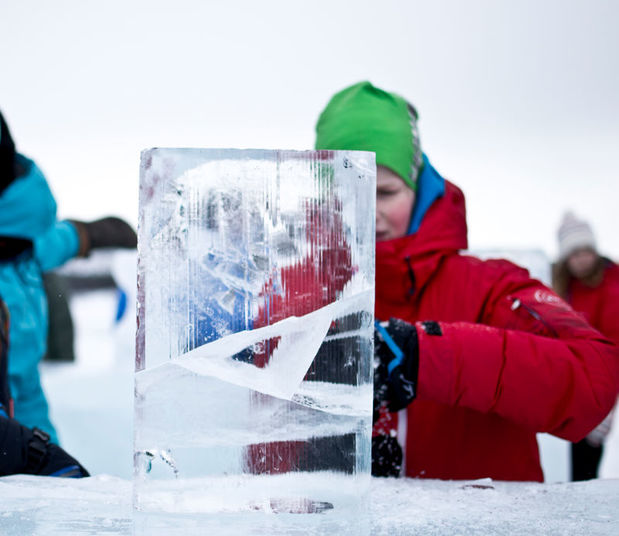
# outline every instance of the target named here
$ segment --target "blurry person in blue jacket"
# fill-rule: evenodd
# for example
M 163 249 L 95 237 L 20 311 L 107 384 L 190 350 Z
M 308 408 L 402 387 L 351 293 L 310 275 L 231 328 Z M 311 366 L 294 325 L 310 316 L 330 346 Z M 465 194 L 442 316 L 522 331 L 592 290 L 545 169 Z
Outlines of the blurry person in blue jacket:
M 136 234 L 128 224 L 117 218 L 107 218 L 89 223 L 56 219 L 56 203 L 44 176 L 33 161 L 18 153 L 4 118 L 0 112 L 0 295 L 4 300 L 11 316 L 8 367 L 10 389 L 13 397 L 15 418 L 28 428 L 36 427 L 50 436 L 51 443 L 57 443 L 57 436 L 48 414 L 48 405 L 41 386 L 38 365 L 45 353 L 48 327 L 48 308 L 43 282 L 43 273 L 58 267 L 75 256 L 87 256 L 92 249 L 102 247 L 136 247 Z

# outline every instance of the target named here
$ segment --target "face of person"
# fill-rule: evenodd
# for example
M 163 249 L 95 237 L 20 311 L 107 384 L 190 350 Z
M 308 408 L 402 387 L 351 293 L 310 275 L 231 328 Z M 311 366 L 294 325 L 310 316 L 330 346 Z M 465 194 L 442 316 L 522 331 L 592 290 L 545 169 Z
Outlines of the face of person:
M 415 192 L 394 172 L 388 168 L 378 165 L 377 172 L 376 225 L 376 241 L 380 242 L 402 237 L 406 235 L 408 230 L 415 198 Z
M 589 275 L 594 269 L 597 258 L 595 251 L 589 248 L 582 248 L 573 252 L 567 259 L 567 267 L 572 276 L 578 278 L 583 278 Z

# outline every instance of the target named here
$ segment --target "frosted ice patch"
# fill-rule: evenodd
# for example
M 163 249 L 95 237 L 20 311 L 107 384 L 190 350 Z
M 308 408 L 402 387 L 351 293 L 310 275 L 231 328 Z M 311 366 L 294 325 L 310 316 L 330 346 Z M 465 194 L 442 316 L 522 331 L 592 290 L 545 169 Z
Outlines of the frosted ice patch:
M 308 506 L 317 506 L 324 503 L 330 504 L 332 508 L 324 508 L 323 512 L 339 506 L 346 497 L 354 497 L 358 494 L 369 490 L 370 479 L 368 475 L 353 477 L 332 472 L 322 472 L 309 473 L 290 473 L 279 475 L 248 475 L 201 478 L 191 478 L 173 481 L 156 482 L 152 484 L 151 493 L 137 502 L 138 510 L 175 513 L 225 514 L 243 512 L 256 512 L 277 513 L 278 508 L 288 507 L 288 513 L 322 513 L 309 510 Z M 208 501 L 204 501 L 205 490 L 218 489 L 217 494 L 210 496 Z M 323 483 L 326 477 L 333 485 L 325 491 Z M 294 512 L 290 507 L 300 507 L 305 506 L 306 510 Z M 280 490 L 282 496 L 273 498 L 273 490 Z
M 337 415 L 358 416 L 369 416 L 372 412 L 368 401 L 372 399 L 373 386 L 369 384 L 358 386 L 351 386 L 321 382 L 302 382 L 292 397 L 292 402 L 311 408 Z

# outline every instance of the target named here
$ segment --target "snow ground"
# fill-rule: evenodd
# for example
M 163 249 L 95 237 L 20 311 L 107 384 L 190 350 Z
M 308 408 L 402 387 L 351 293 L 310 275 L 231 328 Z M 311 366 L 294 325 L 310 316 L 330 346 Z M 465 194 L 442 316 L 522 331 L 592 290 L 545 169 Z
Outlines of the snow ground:
M 117 298 L 114 291 L 98 291 L 74 296 L 71 303 L 76 325 L 76 364 L 47 364 L 42 368 L 43 379 L 62 444 L 96 476 L 79 481 L 26 476 L 0 477 L 0 535 L 129 535 L 132 531 L 131 507 L 133 379 L 135 316 L 130 309 L 119 324 L 114 323 Z M 619 413 L 606 446 L 601 472 L 603 479 L 582 483 L 535 484 L 480 481 L 472 483 L 428 481 L 404 479 L 373 479 L 371 497 L 372 535 L 432 534 L 568 534 L 585 533 L 605 535 L 619 534 Z M 547 480 L 555 481 L 567 478 L 565 442 L 543 444 L 547 441 L 542 438 L 543 459 Z M 124 280 L 128 288 L 132 277 Z

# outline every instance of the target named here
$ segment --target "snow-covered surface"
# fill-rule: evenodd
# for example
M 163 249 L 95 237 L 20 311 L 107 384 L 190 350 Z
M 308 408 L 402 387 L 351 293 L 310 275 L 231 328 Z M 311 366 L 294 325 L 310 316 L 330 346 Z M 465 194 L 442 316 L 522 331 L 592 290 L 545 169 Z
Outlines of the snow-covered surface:
M 132 451 L 133 377 L 135 318 L 130 309 L 119 324 L 113 324 L 117 297 L 111 290 L 76 295 L 71 302 L 77 333 L 76 347 L 77 363 L 70 365 L 46 365 L 43 369 L 43 379 L 62 444 L 96 476 L 79 481 L 26 476 L 0 477 L 0 535 L 129 535 L 132 531 Z M 371 533 L 379 535 L 438 534 L 619 534 L 619 411 L 606 445 L 601 471 L 602 480 L 580 483 L 535 484 L 480 481 L 471 483 L 414 480 L 372 479 L 371 494 Z M 135 260 L 126 257 L 116 260 L 121 272 L 116 279 L 124 279 L 125 288 L 130 287 L 133 277 L 126 269 Z M 195 533 L 187 529 L 185 536 Z M 130 294 L 129 303 L 135 302 Z
M 370 498 L 370 520 L 368 530 L 372 535 L 489 535 L 572 534 L 619 535 L 619 480 L 599 480 L 581 483 L 553 484 L 509 483 L 488 481 L 454 482 L 403 479 L 372 479 Z M 98 476 L 82 480 L 68 480 L 27 476 L 0 477 L 0 495 L 2 502 L 0 517 L 0 533 L 5 536 L 106 535 L 130 535 L 132 531 L 131 481 L 108 476 Z M 193 527 L 183 531 L 186 536 L 204 533 L 202 529 Z M 254 515 L 277 515 L 258 512 Z

